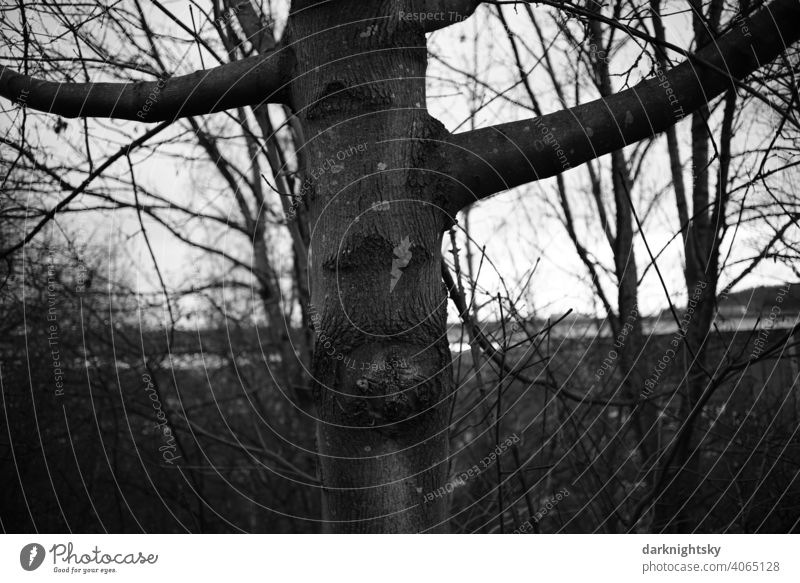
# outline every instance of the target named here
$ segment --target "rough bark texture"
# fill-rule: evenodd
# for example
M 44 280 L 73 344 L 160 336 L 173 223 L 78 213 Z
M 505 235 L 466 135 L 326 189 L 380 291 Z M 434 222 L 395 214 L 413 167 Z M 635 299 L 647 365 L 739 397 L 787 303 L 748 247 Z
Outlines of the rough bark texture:
M 302 123 L 307 142 L 302 146 L 311 226 L 309 265 L 312 311 L 317 337 L 313 371 L 319 418 L 318 442 L 328 530 L 340 532 L 416 532 L 446 528 L 446 503 L 441 499 L 425 504 L 422 497 L 445 482 L 447 450 L 447 406 L 451 391 L 450 355 L 445 332 L 447 296 L 440 277 L 441 234 L 453 221 L 444 211 L 437 174 L 421 169 L 437 159 L 427 140 L 445 135 L 443 126 L 427 114 L 425 92 L 426 51 L 424 29 L 417 23 L 390 17 L 404 8 L 402 2 L 350 2 L 327 3 L 295 2 L 287 42 L 295 55 L 296 69 L 291 88 L 292 105 Z

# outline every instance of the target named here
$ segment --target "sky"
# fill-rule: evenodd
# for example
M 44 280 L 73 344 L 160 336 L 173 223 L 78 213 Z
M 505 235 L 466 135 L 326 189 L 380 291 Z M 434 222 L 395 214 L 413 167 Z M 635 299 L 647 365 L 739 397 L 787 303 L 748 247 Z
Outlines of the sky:
M 554 207 L 554 183 L 552 179 L 518 188 L 475 205 L 470 213 L 470 232 L 477 249 L 485 246 L 488 259 L 481 270 L 479 284 L 489 298 L 506 286 L 520 296 L 523 316 L 557 316 L 570 309 L 579 313 L 604 315 L 591 289 L 586 273 Z M 472 18 L 431 35 L 428 92 L 428 111 L 453 132 L 470 129 L 471 85 L 463 75 L 455 74 L 452 68 L 475 72 L 488 89 L 479 89 L 478 103 L 482 104 L 473 121 L 475 128 L 532 116 L 528 110 L 491 97 L 513 86 L 516 72 L 510 47 L 496 17 L 485 6 Z M 144 150 L 134 156 L 137 184 L 179 204 L 235 215 L 235 203 L 207 163 L 184 160 L 185 155 L 202 158 L 196 147 L 166 145 L 154 151 Z M 644 219 L 644 234 L 654 254 L 665 248 L 656 262 L 674 303 L 685 302 L 681 257 L 668 166 L 663 136 L 654 146 L 632 195 Z M 129 277 L 142 292 L 156 292 L 160 286 L 134 212 L 118 211 L 76 218 L 74 214 L 59 220 L 61 227 L 102 248 L 118 277 Z M 221 268 L 222 263 L 179 244 L 162 229 L 147 221 L 151 245 L 169 288 L 177 288 Z M 584 245 L 609 268 L 614 264 L 587 193 L 586 171 L 580 167 L 565 174 L 576 216 L 576 230 Z M 52 159 L 74 159 L 84 146 L 82 120 L 67 120 L 67 129 L 56 135 L 52 118 L 36 116 L 35 135 Z M 541 53 L 526 17 L 506 12 L 521 41 L 532 48 L 533 56 L 524 56 L 531 80 L 546 113 L 559 108 L 542 67 L 535 64 Z M 96 160 L 125 142 L 126 136 L 140 135 L 146 126 L 128 122 L 88 120 L 91 135 L 114 142 L 108 147 L 92 143 Z M 179 29 L 161 17 L 156 19 L 157 30 L 185 40 L 168 51 L 181 74 L 201 67 L 198 50 Z M 767 139 L 773 122 L 762 109 L 752 107 L 737 126 L 736 143 L 739 147 Z M 640 310 L 644 315 L 658 313 L 667 304 L 659 275 L 651 268 L 643 278 L 640 294 Z M 732 262 L 752 254 L 754 248 L 770 234 L 763 224 L 747 224 L 739 230 L 731 255 Z M 767 261 L 738 288 L 794 280 L 791 270 Z M 684 14 L 667 18 L 668 40 L 686 48 L 690 29 Z M 241 254 L 241 240 L 219 228 L 213 235 L 231 254 Z M 620 51 L 612 60 L 612 72 L 620 72 L 630 65 L 637 54 L 634 47 Z M 125 161 L 113 165 L 104 184 L 119 188 L 114 178 L 127 179 L 129 169 Z M 639 62 L 630 78 L 615 77 L 617 88 L 634 83 L 648 73 L 647 64 Z M 648 260 L 648 251 L 640 234 L 635 243 L 640 276 Z M 270 239 L 277 257 L 288 257 L 288 239 L 284 234 Z M 164 2 L 188 23 L 191 19 L 186 1 Z M 683 157 L 688 156 L 689 121 L 679 124 Z M 13 114 L 0 116 L 0 131 L 16 127 Z M 216 114 L 201 122 L 224 128 L 225 114 Z M 505 94 L 525 104 L 527 97 L 519 86 Z M 546 35 L 554 33 L 545 9 L 535 9 L 542 15 Z M 58 24 L 33 20 L 32 27 L 54 27 Z M 603 283 L 613 298 L 613 281 L 607 276 Z M 132 48 L 119 44 L 120 58 L 130 53 Z M 214 61 L 207 52 L 202 59 L 207 66 Z M 67 47 L 74 41 L 68 37 L 58 41 Z M 595 96 L 584 86 L 585 101 Z M 565 79 L 569 73 L 565 60 L 561 61 Z M 163 140 L 178 133 L 168 129 Z M 4 64 L 10 54 L 3 48 Z M 465 248 L 463 233 L 458 246 Z M 75 149 L 71 154 L 66 141 Z

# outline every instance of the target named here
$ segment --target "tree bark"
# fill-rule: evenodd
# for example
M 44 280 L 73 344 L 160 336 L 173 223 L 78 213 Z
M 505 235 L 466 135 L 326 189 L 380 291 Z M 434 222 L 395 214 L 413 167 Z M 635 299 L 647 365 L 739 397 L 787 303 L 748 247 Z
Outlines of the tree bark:
M 105 117 L 146 122 L 155 122 L 215 112 L 260 102 L 283 102 L 287 65 L 285 50 L 251 57 L 206 70 L 153 82 L 113 83 L 61 83 L 45 81 L 22 74 L 0 65 L 0 95 L 27 107 L 66 117 Z
M 301 121 L 307 141 L 302 145 L 310 218 L 309 268 L 312 318 L 317 334 L 313 372 L 319 420 L 317 433 L 327 530 L 335 532 L 425 532 L 446 530 L 446 500 L 441 497 L 425 504 L 424 495 L 444 485 L 448 450 L 447 411 L 452 388 L 451 361 L 445 329 L 447 296 L 440 275 L 442 233 L 454 223 L 444 210 L 444 192 L 434 168 L 445 169 L 428 144 L 445 136 L 444 127 L 426 113 L 425 76 L 427 57 L 424 30 L 417 22 L 385 17 L 397 9 L 396 2 L 346 2 L 330 3 L 295 2 L 287 35 L 297 64 L 291 87 L 292 105 Z

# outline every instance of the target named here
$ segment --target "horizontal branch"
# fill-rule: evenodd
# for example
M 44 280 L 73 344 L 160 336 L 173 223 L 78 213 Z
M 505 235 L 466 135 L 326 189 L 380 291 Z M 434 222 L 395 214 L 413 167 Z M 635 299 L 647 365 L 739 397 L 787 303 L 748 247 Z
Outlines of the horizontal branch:
M 210 69 L 152 82 L 110 83 L 64 83 L 47 81 L 24 75 L 4 66 L 0 66 L 0 95 L 22 106 L 64 117 L 100 117 L 155 122 L 211 113 L 262 102 L 282 103 L 286 100 L 283 91 L 288 79 L 288 68 L 284 66 L 286 53 L 279 50 L 267 54 L 250 57 Z
M 740 18 L 735 28 L 668 72 L 658 69 L 656 76 L 614 95 L 544 116 L 480 129 L 451 136 L 449 144 L 456 151 L 449 151 L 455 161 L 450 173 L 460 188 L 453 201 L 458 209 L 498 192 L 530 182 L 550 177 L 641 140 L 657 135 L 735 85 L 734 80 L 739 80 L 775 58 L 800 38 L 800 2 L 796 0 L 777 0 L 748 18 Z

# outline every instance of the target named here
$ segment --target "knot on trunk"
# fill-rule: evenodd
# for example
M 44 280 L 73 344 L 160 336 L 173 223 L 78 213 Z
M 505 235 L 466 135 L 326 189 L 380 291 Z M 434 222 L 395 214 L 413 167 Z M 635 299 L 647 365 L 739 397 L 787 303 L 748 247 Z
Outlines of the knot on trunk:
M 355 427 L 376 427 L 391 432 L 394 425 L 404 421 L 423 421 L 437 406 L 443 397 L 441 381 L 438 377 L 439 360 L 435 349 L 400 343 L 373 343 L 354 348 L 347 357 L 337 363 L 336 382 L 338 391 L 325 391 L 328 398 L 334 399 L 343 423 Z

